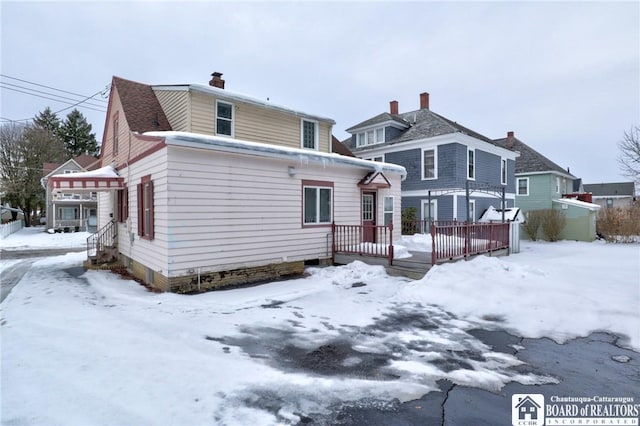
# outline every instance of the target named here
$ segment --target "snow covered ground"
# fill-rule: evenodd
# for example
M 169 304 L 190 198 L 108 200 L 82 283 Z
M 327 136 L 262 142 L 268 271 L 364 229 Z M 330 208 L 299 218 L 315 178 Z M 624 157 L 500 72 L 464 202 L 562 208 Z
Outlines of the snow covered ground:
M 473 328 L 506 329 L 525 337 L 549 337 L 559 342 L 600 329 L 626 336 L 621 343 L 640 352 L 640 245 L 563 242 L 558 243 L 522 242 L 520 254 L 499 258 L 483 257 L 435 267 L 419 282 L 385 275 L 384 268 L 355 262 L 343 267 L 311 268 L 306 278 L 192 296 L 152 293 L 135 283 L 107 272 L 89 271 L 77 277 L 84 252 L 38 260 L 0 306 L 0 321 L 2 333 L 1 424 L 12 425 L 123 425 L 208 424 L 247 425 L 295 424 L 307 413 L 321 413 L 341 403 L 382 404 L 396 398 L 405 402 L 437 389 L 436 381 L 442 379 L 495 391 L 511 381 L 529 384 L 552 382 L 556 379 L 536 375 L 517 368 L 523 362 L 511 355 L 495 352 L 467 332 Z M 31 235 L 21 234 L 14 243 L 14 247 L 32 246 Z M 8 261 L 0 261 L 0 269 L 9 267 Z
M 0 249 L 11 250 L 43 249 L 50 248 L 79 248 L 86 247 L 87 238 L 92 234 L 85 232 L 57 233 L 50 234 L 45 227 L 33 227 L 23 228 L 15 233 L 8 236 L 4 239 L 0 239 Z

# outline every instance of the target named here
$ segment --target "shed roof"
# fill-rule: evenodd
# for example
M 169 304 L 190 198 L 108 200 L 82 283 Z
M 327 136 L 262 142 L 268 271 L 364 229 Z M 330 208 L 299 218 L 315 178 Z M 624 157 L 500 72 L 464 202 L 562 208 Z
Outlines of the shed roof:
M 296 159 L 303 163 L 311 161 L 327 166 L 332 165 L 345 166 L 386 173 L 388 172 L 400 174 L 404 181 L 407 173 L 404 167 L 395 164 L 371 161 L 342 155 L 335 153 L 329 153 L 299 148 L 292 148 L 283 146 L 247 141 L 232 138 L 184 132 L 169 131 L 167 132 L 147 132 L 145 136 L 163 138 L 167 145 L 172 145 L 239 153 L 263 157 Z
M 635 194 L 635 186 L 634 182 L 619 182 L 615 183 L 583 184 L 584 192 L 589 192 L 596 196 L 629 196 L 633 197 Z
M 332 134 L 332 152 L 347 156 L 354 157 L 355 157 L 351 150 L 341 142 L 334 136 Z

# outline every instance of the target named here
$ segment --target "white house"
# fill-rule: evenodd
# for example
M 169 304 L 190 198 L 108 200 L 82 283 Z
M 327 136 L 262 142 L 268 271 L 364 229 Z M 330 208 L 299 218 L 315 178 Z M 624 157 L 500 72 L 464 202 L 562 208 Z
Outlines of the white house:
M 400 237 L 400 182 L 407 175 L 404 167 L 343 156 L 330 151 L 333 120 L 226 91 L 220 73 L 215 73 L 209 86 L 193 85 L 152 86 L 113 77 L 101 154 L 102 169 L 94 172 L 51 176 L 48 182 L 53 191 L 98 191 L 98 219 L 101 230 L 96 236 L 94 263 L 109 259 L 111 253 L 137 277 L 162 290 L 184 292 L 264 280 L 303 272 L 305 263 L 329 262 L 332 256 L 332 224 L 363 225 L 363 218 L 378 224 L 391 224 L 396 239 Z

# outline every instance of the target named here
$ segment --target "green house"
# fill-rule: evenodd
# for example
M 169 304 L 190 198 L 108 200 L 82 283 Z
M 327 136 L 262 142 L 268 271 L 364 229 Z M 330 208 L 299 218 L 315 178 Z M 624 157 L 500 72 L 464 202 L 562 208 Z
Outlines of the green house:
M 508 132 L 507 138 L 492 141 L 498 145 L 519 152 L 520 156 L 516 159 L 515 170 L 516 187 L 515 206 L 519 208 L 526 214 L 533 210 L 552 209 L 564 212 L 566 220 L 566 224 L 560 236 L 564 239 L 582 241 L 593 241 L 596 237 L 595 223 L 600 206 L 575 199 L 572 194 L 583 191 L 579 186 L 581 181 L 566 170 L 514 136 L 514 132 Z M 522 232 L 521 236 L 526 238 L 526 233 Z

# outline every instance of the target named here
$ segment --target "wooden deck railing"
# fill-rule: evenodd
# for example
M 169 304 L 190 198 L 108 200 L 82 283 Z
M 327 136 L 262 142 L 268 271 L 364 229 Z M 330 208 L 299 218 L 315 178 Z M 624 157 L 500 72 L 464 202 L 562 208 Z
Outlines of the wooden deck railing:
M 432 265 L 445 261 L 468 257 L 474 255 L 484 253 L 490 253 L 496 250 L 509 249 L 510 223 L 473 223 L 469 224 L 460 222 L 452 224 L 432 224 L 430 233 L 432 238 Z
M 332 252 L 334 257 L 336 253 L 353 254 L 377 257 L 385 257 L 389 259 L 389 265 L 391 265 L 393 260 L 393 228 L 392 224 L 385 226 L 361 225 L 336 225 L 335 222 L 332 226 Z

